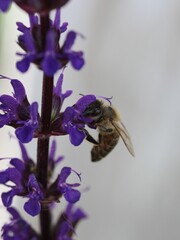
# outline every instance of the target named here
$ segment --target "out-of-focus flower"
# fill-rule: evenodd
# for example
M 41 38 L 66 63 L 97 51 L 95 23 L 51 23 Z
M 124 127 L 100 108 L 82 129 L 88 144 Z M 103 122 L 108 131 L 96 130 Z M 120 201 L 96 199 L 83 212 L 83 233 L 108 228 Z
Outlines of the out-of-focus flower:
M 17 137 L 21 142 L 25 143 L 30 142 L 33 137 L 33 135 L 35 131 L 38 127 L 39 118 L 38 111 L 38 103 L 34 101 L 31 105 L 28 101 L 25 89 L 21 82 L 19 80 L 13 79 L 12 81 L 11 79 L 11 84 L 14 90 L 14 92 L 13 96 L 5 95 L 5 94 L 0 96 L 0 127 L 3 127 L 5 125 L 11 126 L 15 128 L 16 129 L 15 133 Z
M 2 236 L 4 240 L 40 240 L 40 237 L 35 231 L 20 215 L 14 208 L 7 208 L 8 211 L 11 215 L 11 219 L 10 223 L 4 224 L 4 226 L 2 228 Z
M 21 8 L 25 11 L 29 13 L 37 13 L 35 12 L 41 13 L 50 12 L 52 9 L 59 8 L 65 5 L 69 0 L 44 0 L 46 1 L 38 0 L 0 0 L 0 10 L 4 12 L 6 12 L 10 6 L 12 2 L 14 2 Z
M 79 208 L 77 208 L 75 209 L 74 205 L 70 204 L 68 204 L 66 209 L 60 216 L 54 228 L 53 233 L 52 239 L 59 240 L 72 240 L 75 238 L 72 238 L 75 233 L 75 229 L 81 220 L 82 220 L 88 217 L 87 216 L 85 212 Z
M 43 69 L 44 73 L 48 76 L 52 76 L 60 69 L 67 65 L 69 61 L 74 68 L 74 69 L 79 70 L 84 66 L 83 51 L 73 51 L 72 48 L 75 42 L 76 38 L 78 34 L 74 30 L 67 33 L 64 43 L 60 45 L 59 40 L 60 42 L 60 35 L 67 30 L 67 23 L 60 24 L 60 10 L 57 10 L 54 21 L 50 23 L 50 28 L 46 36 L 42 36 L 40 25 L 38 22 L 38 18 L 35 14 L 30 16 L 30 26 L 29 28 L 19 22 L 17 23 L 18 29 L 22 34 L 18 38 L 18 43 L 21 48 L 26 52 L 17 54 L 22 57 L 22 60 L 18 61 L 16 65 L 18 69 L 22 72 L 26 72 L 31 64 L 29 63 L 34 63 L 41 69 Z M 44 50 L 43 41 L 45 38 L 46 46 Z

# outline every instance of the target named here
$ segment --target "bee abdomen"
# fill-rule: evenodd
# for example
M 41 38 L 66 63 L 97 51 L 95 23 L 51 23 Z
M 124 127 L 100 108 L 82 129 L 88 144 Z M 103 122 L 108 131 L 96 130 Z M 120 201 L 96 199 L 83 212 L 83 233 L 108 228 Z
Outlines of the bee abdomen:
M 110 153 L 114 148 L 118 142 L 119 140 L 119 135 L 115 134 L 109 134 L 105 135 L 99 135 L 100 143 L 98 145 L 94 145 L 91 151 L 91 158 L 92 162 L 95 162 L 100 160 Z

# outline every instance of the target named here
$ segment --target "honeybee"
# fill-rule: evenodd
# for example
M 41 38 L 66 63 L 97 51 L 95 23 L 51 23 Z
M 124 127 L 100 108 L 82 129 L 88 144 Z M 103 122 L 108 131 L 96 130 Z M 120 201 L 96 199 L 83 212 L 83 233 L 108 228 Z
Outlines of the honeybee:
M 110 153 L 114 148 L 118 142 L 120 138 L 121 137 L 125 145 L 132 156 L 135 156 L 133 146 L 129 134 L 126 128 L 122 122 L 117 112 L 111 105 L 107 106 L 101 101 L 97 100 L 93 102 L 83 111 L 85 112 L 82 113 L 84 117 L 87 117 L 93 120 L 90 126 L 98 129 L 99 133 L 99 137 L 98 142 L 87 132 L 86 131 L 87 136 L 86 139 L 92 143 L 94 144 L 91 151 L 91 158 L 92 162 L 95 162 L 100 160 Z

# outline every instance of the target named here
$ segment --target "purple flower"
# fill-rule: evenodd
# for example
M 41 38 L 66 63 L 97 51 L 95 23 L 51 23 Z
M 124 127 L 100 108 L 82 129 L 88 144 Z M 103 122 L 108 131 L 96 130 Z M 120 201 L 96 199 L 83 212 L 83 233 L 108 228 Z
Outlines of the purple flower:
M 79 201 L 81 195 L 79 191 L 74 188 L 81 186 L 80 185 L 79 183 L 72 183 L 74 184 L 67 183 L 67 180 L 70 175 L 74 172 L 79 178 L 81 181 L 80 175 L 81 174 L 79 174 L 69 167 L 63 167 L 55 182 L 51 185 L 48 191 L 50 192 L 48 194 L 52 197 L 54 194 L 54 199 L 58 199 L 59 197 L 63 195 L 67 202 L 72 203 Z
M 89 105 L 90 104 L 96 100 L 96 97 L 93 95 L 85 95 L 78 100 L 75 105 L 71 107 L 67 107 L 64 112 L 63 111 L 61 118 L 62 124 L 62 128 L 68 135 L 69 133 L 70 140 L 73 145 L 76 146 L 80 145 L 86 136 L 85 125 L 90 123 L 92 120 L 88 118 L 84 118 L 82 115 L 82 114 L 84 111 Z
M 29 13 L 33 13 L 37 12 L 41 13 L 42 12 L 48 12 L 53 9 L 62 7 L 62 6 L 66 4 L 69 0 L 53 0 L 49 1 L 33 0 L 34 1 L 30 0 L 0 0 L 0 8 L 3 12 L 7 11 L 11 3 L 14 2 L 21 8 L 25 11 Z
M 70 142 L 75 146 L 76 146 L 80 145 L 86 136 L 85 132 L 83 130 L 85 126 L 85 124 L 78 121 L 78 118 L 79 114 L 74 107 L 68 107 L 63 114 L 63 118 L 62 123 L 63 121 L 62 127 L 67 134 L 69 134 Z
M 87 218 L 87 216 L 80 208 L 74 209 L 74 205 L 70 204 L 68 204 L 66 210 L 61 214 L 59 219 L 58 219 L 57 223 L 54 228 L 53 233 L 53 239 L 60 240 L 73 240 L 73 238 L 72 238 L 75 233 L 75 229 L 81 220 Z
M 72 172 L 75 172 L 81 181 L 80 176 L 79 174 L 78 174 L 73 170 L 69 167 L 64 167 L 61 171 L 61 172 L 58 177 L 58 190 L 63 194 L 65 199 L 70 203 L 74 203 L 78 201 L 80 198 L 80 192 L 73 188 L 80 186 L 80 184 L 78 183 L 70 184 L 66 182 L 67 178 L 69 177 Z
M 21 142 L 26 143 L 30 141 L 33 137 L 33 135 L 35 131 L 38 127 L 38 122 L 39 118 L 38 113 L 38 106 L 37 102 L 33 102 L 31 105 L 29 104 L 25 90 L 21 82 L 17 80 L 13 79 L 12 81 L 11 79 L 11 84 L 14 90 L 14 92 L 13 97 L 8 95 L 1 95 L 0 98 L 0 109 L 2 113 L 0 115 L 0 127 L 3 127 L 5 125 L 11 126 L 15 128 L 16 129 L 15 133 L 17 137 Z
M 62 49 L 62 53 L 63 51 L 64 55 L 63 57 L 68 59 L 71 63 L 71 64 L 76 70 L 80 70 L 83 66 L 84 65 L 83 52 L 81 51 L 76 52 L 71 50 L 72 47 L 76 39 L 77 35 L 77 33 L 73 31 L 70 31 L 67 35 L 64 43 Z
M 40 237 L 35 231 L 20 215 L 14 208 L 7 208 L 8 211 L 11 215 L 11 222 L 7 224 L 5 224 L 2 228 L 2 238 L 5 240 L 30 240 L 28 239 L 35 240 L 40 240 Z
M 73 51 L 72 48 L 75 42 L 77 35 L 77 33 L 71 30 L 67 35 L 63 44 L 60 45 L 59 40 L 62 33 L 66 31 L 67 27 L 67 23 L 60 24 L 60 10 L 56 10 L 55 21 L 50 23 L 50 28 L 46 36 L 46 44 L 45 51 L 42 42 L 41 35 L 41 31 L 37 16 L 33 15 L 30 16 L 30 26 L 29 28 L 25 26 L 19 22 L 17 23 L 18 29 L 22 34 L 18 38 L 18 45 L 26 52 L 23 54 L 18 52 L 18 55 L 22 57 L 22 60 L 18 61 L 16 65 L 21 72 L 25 72 L 29 69 L 30 63 L 35 63 L 39 68 L 43 69 L 44 73 L 48 76 L 52 76 L 60 69 L 67 65 L 69 61 L 76 70 L 80 70 L 84 65 L 83 52 L 79 51 Z

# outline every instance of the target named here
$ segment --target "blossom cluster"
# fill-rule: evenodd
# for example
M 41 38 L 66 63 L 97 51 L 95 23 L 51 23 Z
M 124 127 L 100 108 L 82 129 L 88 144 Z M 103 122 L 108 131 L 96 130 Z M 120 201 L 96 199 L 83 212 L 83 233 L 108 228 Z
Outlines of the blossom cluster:
M 72 48 L 75 42 L 76 38 L 78 34 L 74 31 L 69 31 L 67 34 L 63 44 L 62 43 L 60 47 L 60 37 L 62 33 L 66 32 L 68 24 L 67 22 L 63 22 L 61 26 L 60 19 L 60 10 L 56 10 L 55 19 L 50 22 L 50 28 L 47 33 L 45 40 L 45 50 L 43 44 L 43 39 L 39 38 L 41 29 L 40 28 L 40 21 L 37 15 L 29 15 L 30 23 L 30 27 L 26 27 L 25 25 L 20 22 L 17 23 L 18 29 L 22 34 L 18 37 L 18 43 L 21 48 L 26 52 L 17 54 L 22 57 L 22 60 L 18 61 L 16 66 L 19 71 L 25 72 L 29 69 L 30 63 L 36 64 L 39 68 L 43 70 L 45 74 L 49 76 L 53 76 L 57 71 L 67 65 L 69 61 L 76 70 L 80 70 L 84 65 L 83 52 L 81 51 L 73 51 Z
M 17 138 L 23 143 L 27 143 L 31 141 L 33 137 L 40 137 L 42 133 L 40 132 L 41 120 L 40 114 L 38 112 L 38 102 L 29 103 L 25 89 L 23 85 L 20 81 L 15 79 L 11 79 L 11 84 L 14 91 L 13 96 L 8 95 L 4 95 L 0 96 L 0 109 L 2 113 L 0 113 L 0 128 L 6 125 L 15 128 L 15 133 Z M 83 113 L 87 108 L 90 104 L 96 101 L 96 96 L 92 94 L 82 96 L 73 106 L 67 107 L 62 113 L 61 111 L 62 105 L 65 99 L 71 95 L 73 91 L 69 90 L 62 94 L 63 73 L 61 73 L 53 92 L 52 112 L 51 117 L 51 125 L 49 135 L 64 135 L 68 134 L 70 138 L 71 143 L 75 146 L 79 146 L 86 137 L 86 133 L 85 126 L 90 124 L 93 120 L 89 118 L 84 117 Z

